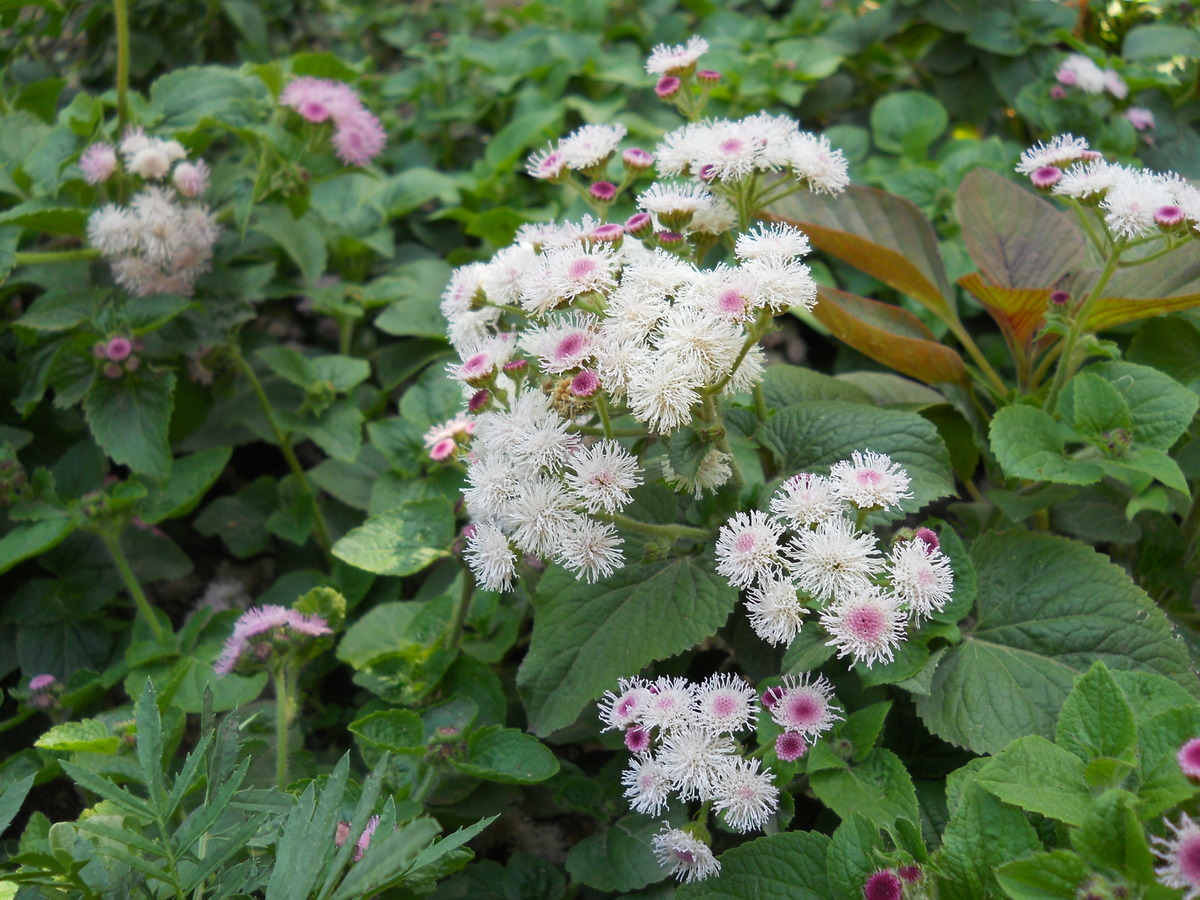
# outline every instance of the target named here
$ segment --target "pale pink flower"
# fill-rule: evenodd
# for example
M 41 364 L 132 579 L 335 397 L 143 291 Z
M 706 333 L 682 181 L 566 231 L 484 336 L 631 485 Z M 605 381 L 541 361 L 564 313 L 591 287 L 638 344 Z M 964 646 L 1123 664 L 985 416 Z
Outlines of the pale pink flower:
M 845 505 L 836 493 L 830 479 L 813 473 L 799 473 L 786 480 L 770 501 L 770 508 L 773 513 L 792 527 L 798 529 L 817 525 L 835 516 L 839 517 Z
M 1184 900 L 1197 900 L 1200 896 L 1200 827 L 1186 814 L 1182 814 L 1178 826 L 1166 819 L 1165 823 L 1173 833 L 1170 838 L 1152 837 L 1152 851 L 1162 863 L 1156 867 L 1155 873 L 1159 882 L 1167 887 L 1185 890 Z
M 720 863 L 714 856 L 709 846 L 698 838 L 683 829 L 672 828 L 664 822 L 664 830 L 653 838 L 651 843 L 660 865 L 664 868 L 680 882 L 691 882 L 700 881 L 720 872 Z
M 953 591 L 954 577 L 949 559 L 937 549 L 930 549 L 926 543 L 919 539 L 897 543 L 889 556 L 887 566 L 891 590 L 898 600 L 907 607 L 915 619 L 929 618 L 934 612 L 940 612 L 950 600 Z
M 756 758 L 746 759 L 736 759 L 724 769 L 714 785 L 714 811 L 721 813 L 727 825 L 736 831 L 744 833 L 763 826 L 777 808 L 779 792 L 769 770 L 759 771 L 760 760 Z
M 862 509 L 889 508 L 913 496 L 908 490 L 911 480 L 903 468 L 886 455 L 867 450 L 864 454 L 856 450 L 849 461 L 842 460 L 831 467 L 830 476 L 836 495 Z
M 819 675 L 814 679 L 811 672 L 801 676 L 785 675 L 780 688 L 773 688 L 771 712 L 773 721 L 786 731 L 796 733 L 810 740 L 816 740 L 823 733 L 833 727 L 834 723 L 843 719 L 842 710 L 833 703 L 833 684 L 823 676 Z
M 881 593 L 878 587 L 871 585 L 860 592 L 844 598 L 823 612 L 820 622 L 832 639 L 825 644 L 837 648 L 839 659 L 849 655 L 869 668 L 876 662 L 892 662 L 895 650 L 905 636 L 905 615 L 894 597 Z
M 754 510 L 749 513 L 737 512 L 720 530 L 716 545 L 717 572 L 726 578 L 732 586 L 739 588 L 750 587 L 756 580 L 769 579 L 781 571 L 779 540 L 783 536 L 780 530 L 762 511 Z
M 694 701 L 700 724 L 714 731 L 733 733 L 751 726 L 757 719 L 758 704 L 755 690 L 743 678 L 727 673 L 719 673 L 711 676 L 696 689 Z
M 603 731 L 614 729 L 624 730 L 640 721 L 642 713 L 649 705 L 653 696 L 644 680 L 638 677 L 618 679 L 619 693 L 606 691 L 598 704 L 600 720 L 605 724 Z
M 87 182 L 93 185 L 107 181 L 116 171 L 118 160 L 115 150 L 112 145 L 102 142 L 90 144 L 83 152 L 79 161 L 79 165 Z
M 1155 128 L 1155 117 L 1151 110 L 1144 108 L 1131 106 L 1125 110 L 1122 114 L 1133 126 L 1138 131 L 1143 131 Z
M 207 165 L 203 160 L 199 160 L 195 163 L 184 162 L 177 165 L 173 174 L 173 182 L 177 190 L 186 197 L 195 197 L 203 193 L 209 186 L 210 171 Z
M 338 158 L 348 165 L 364 166 L 381 153 L 386 144 L 387 135 L 380 121 L 372 114 L 364 109 L 358 109 L 352 113 L 339 117 L 336 122 L 333 144 Z
M 1177 754 L 1177 760 L 1184 775 L 1192 780 L 1200 780 L 1200 738 L 1193 738 L 1184 743 Z

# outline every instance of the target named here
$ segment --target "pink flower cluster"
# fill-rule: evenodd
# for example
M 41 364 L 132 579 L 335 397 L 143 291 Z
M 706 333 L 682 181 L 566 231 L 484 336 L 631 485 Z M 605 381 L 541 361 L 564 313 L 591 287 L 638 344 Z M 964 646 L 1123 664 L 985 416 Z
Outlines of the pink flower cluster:
M 279 605 L 265 605 L 247 610 L 235 623 L 234 629 L 223 650 L 213 665 L 215 672 L 221 676 L 236 671 L 254 671 L 260 669 L 275 652 L 305 647 L 317 638 L 332 633 L 327 623 L 320 616 L 303 614 Z
M 334 127 L 333 144 L 338 157 L 347 165 L 364 166 L 381 153 L 386 143 L 386 133 L 379 119 L 366 109 L 355 91 L 343 82 L 311 77 L 301 77 L 289 83 L 280 96 L 280 104 L 294 110 L 309 122 L 316 123 L 332 122 Z

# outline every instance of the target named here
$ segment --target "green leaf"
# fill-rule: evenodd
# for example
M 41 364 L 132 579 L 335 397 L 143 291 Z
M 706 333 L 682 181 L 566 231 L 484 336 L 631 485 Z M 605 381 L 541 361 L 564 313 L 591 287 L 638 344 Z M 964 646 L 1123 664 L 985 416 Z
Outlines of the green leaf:
M 1089 484 L 1099 481 L 1104 475 L 1103 469 L 1096 463 L 1069 457 L 1066 452 L 1066 442 L 1063 427 L 1044 411 L 1031 406 L 1013 405 L 1001 409 L 993 418 L 989 432 L 993 451 L 1005 474 L 1012 477 L 1069 484 Z
M 1101 757 L 1118 758 L 1135 747 L 1137 736 L 1133 711 L 1124 693 L 1102 661 L 1097 661 L 1085 675 L 1079 678 L 1065 701 L 1058 720 L 1055 739 L 1057 746 L 1073 753 L 1085 763 Z
M 819 301 L 811 314 L 838 338 L 872 359 L 899 372 L 929 384 L 953 383 L 966 384 L 970 379 L 962 359 L 958 352 L 942 344 L 917 316 L 899 307 L 823 286 L 818 289 Z
M 868 392 L 855 385 L 800 366 L 775 364 L 767 367 L 763 374 L 762 385 L 764 397 L 768 407 L 778 409 L 811 400 L 834 400 L 873 405 L 874 401 Z
M 7 785 L 0 797 L 0 834 L 5 831 L 19 812 L 20 808 L 33 784 L 34 774 Z
M 56 205 L 51 199 L 37 199 L 18 204 L 0 212 L 0 224 L 20 226 L 29 230 L 79 237 L 85 236 L 89 210 L 81 208 Z
M 1192 28 L 1163 24 L 1145 24 L 1130 29 L 1125 36 L 1122 47 L 1122 56 L 1128 60 L 1159 59 L 1178 56 L 1189 58 L 1200 56 L 1200 38 Z
M 634 674 L 651 662 L 685 651 L 721 628 L 736 602 L 737 592 L 713 571 L 712 561 L 684 557 L 663 562 L 631 564 L 596 585 L 584 584 L 557 566 L 550 567 L 537 586 L 533 638 L 516 680 L 534 733 L 543 736 L 572 723 L 587 705 L 615 686 L 619 677 Z
M 414 873 L 426 867 L 471 840 L 498 819 L 500 815 L 493 815 L 484 818 L 468 826 L 461 827 L 450 835 L 427 847 L 417 854 L 407 872 Z
M 800 192 L 776 203 L 769 210 L 771 217 L 790 222 L 803 230 L 816 248 L 847 262 L 894 288 L 915 298 L 929 309 L 942 316 L 953 316 L 953 296 L 938 248 L 938 239 L 931 222 L 910 201 L 874 188 L 851 185 L 841 195 L 824 195 Z
M 1060 849 L 1049 852 L 1039 852 L 1027 857 L 1002 864 L 997 872 L 997 881 L 1012 900 L 1077 900 L 1079 886 L 1092 872 L 1092 868 L 1077 854 L 1069 850 Z
M 948 650 L 933 676 L 930 695 L 916 697 L 918 714 L 935 734 L 979 753 L 997 753 L 1012 740 L 1030 734 L 1053 735 L 1058 713 L 1076 677 L 1099 658 L 1111 669 L 1139 669 L 1160 673 L 1195 692 L 1184 643 L 1174 639 L 1166 617 L 1125 572 L 1088 547 L 1061 537 L 1015 531 L 1002 534 L 986 534 L 976 541 L 971 554 L 979 581 L 975 624 L 964 632 L 963 641 Z
M 857 813 L 850 813 L 834 833 L 827 854 L 827 873 L 831 898 L 857 898 L 862 895 L 864 883 L 880 866 L 880 858 L 883 845 L 879 827 Z
M 1079 829 L 1072 832 L 1072 845 L 1087 860 L 1097 867 L 1116 869 L 1135 882 L 1148 883 L 1154 880 L 1154 860 L 1148 847 L 1144 828 L 1136 811 L 1137 797 L 1125 790 L 1109 790 L 1093 801 Z
M 711 448 L 711 443 L 690 426 L 685 426 L 670 434 L 668 448 L 671 468 L 678 477 L 693 480 L 699 467 Z
M 1169 376 L 1149 367 L 1122 361 L 1109 361 L 1090 366 L 1084 372 L 1096 375 L 1112 384 L 1122 396 L 1129 408 L 1135 448 L 1145 446 L 1168 450 L 1189 427 L 1200 402 L 1200 398 Z
M 402 882 L 406 874 L 412 869 L 421 852 L 428 848 L 441 829 L 437 821 L 425 815 L 400 826 L 397 830 L 373 840 L 367 855 L 351 868 L 333 895 L 332 900 L 354 900 L 375 895 L 387 887 Z
M 518 730 L 499 726 L 490 726 L 473 732 L 468 741 L 468 758 L 464 760 L 453 758 L 449 761 L 457 770 L 467 775 L 504 784 L 534 784 L 550 778 L 559 771 L 559 762 L 552 752 L 537 739 Z
M 924 157 L 929 147 L 945 130 L 948 124 L 948 114 L 940 102 L 928 94 L 917 91 L 901 91 L 887 94 L 873 104 L 870 115 L 872 134 L 875 144 L 884 151 L 903 154 L 911 159 L 920 159 Z
M 327 256 L 326 245 L 321 230 L 312 217 L 297 219 L 285 207 L 258 207 L 251 230 L 258 231 L 277 243 L 299 268 L 305 286 L 312 288 L 325 269 Z
M 852 764 L 845 768 L 829 769 L 810 773 L 809 777 L 812 790 L 820 800 L 834 812 L 844 818 L 853 812 L 863 815 L 877 826 L 889 826 L 898 819 L 907 818 L 916 821 L 919 817 L 915 788 L 906 768 L 895 754 L 884 748 L 876 748 L 860 763 Z
M 1140 760 L 1139 813 L 1144 820 L 1195 796 L 1195 786 L 1183 775 L 1176 758 L 1179 748 L 1188 740 L 1200 734 L 1200 705 L 1193 704 L 1183 708 L 1167 710 L 1139 723 Z
M 642 815 L 631 814 L 577 843 L 568 853 L 565 866 L 573 880 L 602 891 L 634 891 L 665 878 L 667 873 L 658 863 L 651 845 L 651 839 L 661 828 L 660 822 Z
M 21 327 L 50 332 L 68 330 L 95 317 L 102 302 L 110 295 L 111 291 L 100 289 L 51 289 L 40 295 L 14 324 Z
M 1006 802 L 1074 825 L 1081 824 L 1091 802 L 1091 795 L 1085 776 L 1085 762 L 1070 751 L 1057 746 L 1039 735 L 1028 735 L 1013 742 L 1000 754 L 977 773 L 975 783 Z
M 719 877 L 681 885 L 675 891 L 676 900 L 798 900 L 832 900 L 833 896 L 826 875 L 826 859 L 831 842 L 829 837 L 818 832 L 786 832 L 759 838 L 726 851 L 720 856 L 721 869 Z
M 972 782 L 964 786 L 958 806 L 945 829 L 942 848 L 937 859 L 940 864 L 938 897 L 942 900 L 973 900 L 996 895 L 996 867 L 1028 852 L 1040 850 L 1041 846 L 1036 833 L 1020 810 L 1005 804 Z
M 948 453 L 934 425 L 915 413 L 828 401 L 814 401 L 782 409 L 761 428 L 759 435 L 762 444 L 780 457 L 782 472 L 817 471 L 849 457 L 854 450 L 871 450 L 888 455 L 905 469 L 910 478 L 913 497 L 900 504 L 905 512 L 914 512 L 936 499 L 952 494 L 954 489 Z
M 1083 372 L 1072 378 L 1063 391 L 1071 393 L 1072 423 L 1075 430 L 1085 437 L 1098 438 L 1108 431 L 1118 428 L 1129 429 L 1132 423 L 1130 410 L 1123 397 L 1111 383 L 1090 372 Z
M 71 519 L 64 516 L 60 518 L 48 519 L 27 524 L 19 524 L 0 539 L 0 573 L 6 572 L 14 566 L 23 561 L 53 548 L 74 531 L 75 527 Z
M 1200 393 L 1200 328 L 1190 320 L 1180 314 L 1149 319 L 1139 327 L 1129 347 L 1126 357 L 1130 362 L 1149 367 L 1169 375 L 1194 392 Z
M 213 118 L 236 127 L 248 125 L 257 118 L 266 96 L 265 88 L 258 79 L 240 76 L 235 70 L 216 66 L 177 69 L 155 80 L 150 89 L 150 106 L 163 117 L 158 126 L 165 131 L 172 132 L 196 127 L 204 118 Z
M 883 727 L 886 717 L 892 706 L 892 701 L 882 701 L 854 711 L 835 730 L 835 737 L 850 741 L 853 748 L 853 760 L 860 763 L 873 750 Z
M 202 451 L 175 460 L 172 465 L 171 477 L 167 483 L 154 489 L 141 503 L 138 510 L 139 519 L 151 525 L 186 515 L 192 511 L 224 470 L 233 452 L 226 446 Z
M 419 715 L 411 710 L 383 710 L 372 713 L 353 722 L 348 726 L 350 731 L 375 747 L 394 754 L 418 752 L 423 753 L 425 748 L 424 725 Z
M 126 376 L 120 379 L 97 378 L 83 401 L 85 415 L 95 440 L 113 460 L 156 480 L 165 481 L 171 473 L 171 455 L 168 440 L 168 430 L 172 411 L 175 376 L 169 373 L 156 373 L 154 377 Z
M 417 573 L 438 559 L 448 555 L 455 536 L 453 505 L 445 498 L 431 498 L 408 502 L 369 519 L 337 541 L 333 548 L 334 556 L 354 566 L 376 574 L 402 576 Z
M 108 724 L 95 719 L 88 718 L 54 726 L 35 741 L 34 746 L 41 749 L 59 752 L 71 752 L 86 751 L 110 754 L 116 752 L 120 742 L 119 738 L 113 734 L 112 729 Z
M 462 872 L 439 884 L 436 896 L 438 900 L 564 900 L 566 889 L 565 878 L 553 864 L 537 857 L 515 852 L 504 866 L 493 860 L 483 860 L 470 865 Z

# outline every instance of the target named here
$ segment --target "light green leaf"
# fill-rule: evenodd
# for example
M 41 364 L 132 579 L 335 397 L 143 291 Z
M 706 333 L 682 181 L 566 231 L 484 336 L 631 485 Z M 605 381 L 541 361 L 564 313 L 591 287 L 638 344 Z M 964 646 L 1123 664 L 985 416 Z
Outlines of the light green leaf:
M 1200 734 L 1200 706 L 1194 703 L 1186 707 L 1167 710 L 1139 723 L 1139 740 L 1141 747 L 1141 783 L 1138 789 L 1140 815 L 1146 820 L 1194 796 L 1196 788 L 1182 773 L 1175 756 L 1184 742 Z
M 872 136 L 878 148 L 889 152 L 902 153 L 909 158 L 923 158 L 930 144 L 944 132 L 948 123 L 948 115 L 941 103 L 928 94 L 917 91 L 902 91 L 886 94 L 872 106 L 870 117 Z
M 116 752 L 120 741 L 113 733 L 109 725 L 96 719 L 89 718 L 56 725 L 42 735 L 34 742 L 34 746 L 41 749 L 59 752 L 71 752 L 86 751 L 109 754 Z
M 310 218 L 295 219 L 285 207 L 259 207 L 251 230 L 258 231 L 276 242 L 299 268 L 305 286 L 312 288 L 325 269 L 327 256 L 325 240 L 318 225 Z
M 1121 478 L 1131 472 L 1149 475 L 1166 486 L 1182 493 L 1186 496 L 1191 494 L 1186 477 L 1178 464 L 1163 450 L 1156 447 L 1136 447 L 1121 457 L 1100 460 L 1099 463 L 1106 473 Z
M 424 726 L 419 715 L 411 710 L 380 710 L 358 719 L 348 726 L 350 731 L 375 747 L 394 754 L 398 753 L 425 752 Z
M 1120 428 L 1128 429 L 1132 425 L 1130 410 L 1123 397 L 1112 384 L 1093 372 L 1083 372 L 1071 379 L 1064 389 L 1064 394 L 1070 393 L 1072 397 L 1073 427 L 1083 436 L 1096 438 L 1113 429 Z
M 87 421 L 97 442 L 113 460 L 127 466 L 135 472 L 161 481 L 167 479 L 171 470 L 171 456 L 168 440 L 168 430 L 172 413 L 175 376 L 170 373 L 155 373 L 153 377 L 127 376 L 120 379 L 96 378 L 84 401 L 84 410 Z
M 1008 896 L 1014 900 L 1076 900 L 1080 883 L 1092 872 L 1092 868 L 1077 854 L 1069 850 L 1060 849 L 1049 852 L 1039 852 L 1027 857 L 1002 864 L 997 873 L 997 880 Z
M 726 851 L 720 856 L 721 869 L 719 877 L 681 885 L 675 892 L 676 900 L 834 900 L 826 875 L 826 859 L 831 842 L 829 837 L 818 832 L 786 832 L 759 838 Z
M 1079 829 L 1072 833 L 1072 844 L 1081 855 L 1097 867 L 1111 868 L 1124 873 L 1134 882 L 1148 883 L 1154 879 L 1154 860 L 1148 846 L 1144 828 L 1136 811 L 1137 797 L 1125 790 L 1109 790 L 1093 801 Z
M 884 748 L 875 748 L 862 762 L 843 768 L 832 768 L 810 773 L 810 784 L 817 797 L 834 812 L 844 818 L 852 812 L 858 812 L 879 827 L 889 826 L 899 818 L 919 821 L 919 815 L 915 788 L 905 766 L 893 752 Z
M 48 519 L 27 524 L 19 524 L 0 539 L 0 573 L 5 572 L 26 559 L 33 557 L 54 547 L 74 531 L 74 524 L 70 518 L 64 516 L 59 518 Z
M 711 448 L 711 444 L 706 440 L 693 428 L 685 426 L 672 433 L 668 440 L 669 457 L 672 471 L 681 478 L 693 480 L 699 467 Z
M 543 736 L 572 723 L 587 705 L 615 686 L 619 677 L 632 675 L 651 662 L 683 652 L 712 634 L 724 623 L 737 600 L 737 592 L 714 573 L 711 560 L 685 557 L 657 563 L 634 563 L 595 585 L 584 584 L 559 567 L 551 567 L 540 581 L 535 599 L 536 611 L 531 645 L 516 679 L 535 734 Z
M 339 559 L 375 574 L 403 576 L 416 573 L 438 559 L 448 555 L 455 536 L 453 507 L 445 498 L 430 498 L 409 502 L 368 519 L 365 524 L 353 529 L 334 544 L 333 553 Z
M 204 118 L 214 118 L 232 126 L 244 126 L 256 119 L 266 95 L 265 88 L 258 79 L 240 76 L 236 70 L 215 66 L 179 68 L 155 80 L 150 91 L 150 106 L 163 117 L 159 124 L 160 129 L 170 132 L 196 127 Z
M 1096 375 L 1111 383 L 1124 398 L 1130 410 L 1131 422 L 1135 446 L 1147 446 L 1168 450 L 1190 425 L 1200 402 L 1200 398 L 1169 376 L 1152 368 L 1122 361 L 1107 361 L 1088 367 L 1084 372 Z
M 451 765 L 464 774 L 490 781 L 508 784 L 532 784 L 547 780 L 559 771 L 559 762 L 552 752 L 537 739 L 518 730 L 499 726 L 490 726 L 473 732 L 468 741 L 468 757 L 464 760 L 451 758 Z
M 936 859 L 940 864 L 938 897 L 942 900 L 972 900 L 997 895 L 996 867 L 1030 852 L 1042 849 L 1037 834 L 1019 809 L 1006 805 L 975 784 L 969 783 L 964 786 L 958 807 L 945 829 L 942 848 Z
M 1099 658 L 1111 669 L 1141 669 L 1165 675 L 1192 691 L 1196 690 L 1184 643 L 1174 639 L 1164 613 L 1116 566 L 1086 546 L 1058 536 L 1018 532 L 985 535 L 976 541 L 971 554 L 979 580 L 975 625 L 965 630 L 963 642 L 947 650 L 933 677 L 930 695 L 916 697 L 918 713 L 935 734 L 979 753 L 997 753 L 1012 740 L 1030 734 L 1053 735 L 1057 715 L 1077 676 Z
M 1071 458 L 1066 454 L 1063 427 L 1044 411 L 1030 406 L 1014 405 L 1001 409 L 993 418 L 989 432 L 994 453 L 1005 473 L 1011 477 L 1050 481 L 1069 484 L 1089 484 L 1101 480 L 1104 470 L 1096 463 Z
M 1124 693 L 1103 662 L 1097 661 L 1087 673 L 1078 679 L 1063 705 L 1058 721 L 1055 740 L 1058 747 L 1072 752 L 1085 763 L 1101 757 L 1118 758 L 1135 746 L 1137 738 L 1133 712 Z
M 1000 754 L 978 772 L 974 783 L 1006 802 L 1074 825 L 1081 824 L 1091 801 L 1091 794 L 1085 778 L 1085 762 L 1068 750 L 1059 747 L 1039 735 L 1028 735 L 1013 742 Z

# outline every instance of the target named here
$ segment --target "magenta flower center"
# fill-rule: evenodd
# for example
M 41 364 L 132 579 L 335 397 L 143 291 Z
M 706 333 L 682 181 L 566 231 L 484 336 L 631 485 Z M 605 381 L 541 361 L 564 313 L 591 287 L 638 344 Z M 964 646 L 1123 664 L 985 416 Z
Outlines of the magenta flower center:
M 741 707 L 736 698 L 726 694 L 720 694 L 713 698 L 711 705 L 712 714 L 719 718 L 727 718 L 736 714 Z
M 877 641 L 885 634 L 887 627 L 887 620 L 882 611 L 868 606 L 861 606 L 847 613 L 845 620 L 850 630 L 857 639 L 869 642 Z
M 719 305 L 722 312 L 728 315 L 737 315 L 743 313 L 747 304 L 746 298 L 741 293 L 734 289 L 730 289 L 722 293 L 719 298 Z
M 573 261 L 568 268 L 568 277 L 574 280 L 583 280 L 595 273 L 597 266 L 595 260 L 585 257 Z
M 1177 856 L 1179 869 L 1182 875 L 1194 885 L 1200 886 L 1200 833 L 1183 839 L 1179 844 Z
M 804 726 L 813 725 L 821 721 L 824 715 L 824 704 L 817 698 L 809 694 L 799 694 L 788 697 L 784 702 L 784 709 L 786 717 L 790 722 L 798 726 Z
M 568 335 L 561 340 L 556 347 L 554 353 L 554 357 L 557 362 L 562 362 L 577 356 L 583 348 L 584 342 L 584 338 L 582 334 L 575 332 Z
M 756 540 L 755 535 L 749 532 L 746 532 L 738 536 L 735 544 L 735 548 L 738 553 L 748 553 L 754 550 L 756 545 Z

